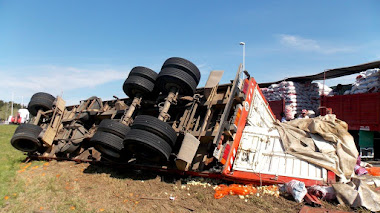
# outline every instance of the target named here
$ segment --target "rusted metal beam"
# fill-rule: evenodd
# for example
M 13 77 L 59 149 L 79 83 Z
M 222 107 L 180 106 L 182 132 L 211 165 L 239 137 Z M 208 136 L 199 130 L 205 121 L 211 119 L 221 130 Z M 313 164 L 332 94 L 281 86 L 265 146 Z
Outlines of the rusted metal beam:
M 175 104 L 177 101 L 178 93 L 178 89 L 174 87 L 172 87 L 167 97 L 163 107 L 162 108 L 158 117 L 159 120 L 165 121 L 169 119 L 170 118 L 170 114 L 169 116 L 168 112 L 170 108 L 171 104 Z
M 39 122 L 41 118 L 41 116 L 43 112 L 41 109 L 39 110 L 38 111 L 38 112 L 35 118 L 33 123 L 34 125 L 38 125 Z
M 140 106 L 142 98 L 141 95 L 137 94 L 134 98 L 131 104 L 121 120 L 122 123 L 126 125 L 129 125 L 133 122 L 132 117 L 132 116 L 136 109 L 137 108 Z

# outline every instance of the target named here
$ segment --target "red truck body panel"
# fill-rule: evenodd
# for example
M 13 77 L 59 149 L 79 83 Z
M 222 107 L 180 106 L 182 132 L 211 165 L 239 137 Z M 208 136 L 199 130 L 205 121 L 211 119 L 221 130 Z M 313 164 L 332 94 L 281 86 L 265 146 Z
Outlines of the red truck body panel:
M 268 101 L 270 107 L 273 113 L 276 117 L 277 119 L 281 120 L 282 116 L 281 118 L 281 112 L 285 112 L 285 101 L 283 98 L 282 100 L 272 101 Z
M 336 115 L 338 119 L 342 120 L 348 123 L 349 126 L 349 130 L 359 130 L 376 131 L 380 131 L 380 93 L 363 93 L 365 94 L 342 95 L 330 96 L 332 97 L 322 96 L 321 99 L 321 106 L 320 115 L 326 115 L 326 108 L 332 108 L 332 113 Z M 268 101 L 270 107 L 277 118 L 281 115 L 279 114 L 284 111 L 285 104 L 283 100 L 279 100 L 277 101 Z
M 322 96 L 321 99 L 321 115 L 326 115 L 326 108 L 332 108 L 332 113 L 336 115 L 338 119 L 342 120 L 348 123 L 349 130 L 359 130 L 376 131 L 380 131 L 380 93 L 367 93 L 363 94 L 343 95 L 332 96 L 330 97 Z

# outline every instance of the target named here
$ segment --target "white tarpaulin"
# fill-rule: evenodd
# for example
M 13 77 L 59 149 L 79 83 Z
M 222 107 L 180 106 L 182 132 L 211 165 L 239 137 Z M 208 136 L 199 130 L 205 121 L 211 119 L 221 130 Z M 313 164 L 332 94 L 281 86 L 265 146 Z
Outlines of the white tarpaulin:
M 352 181 L 346 184 L 338 183 L 333 185 L 338 201 L 342 204 L 346 204 L 352 207 L 360 207 L 362 206 L 372 211 L 376 212 L 380 212 L 380 198 L 379 194 L 370 189 L 370 188 L 365 182 L 365 181 L 358 178 L 352 178 Z
M 288 153 L 308 162 L 318 165 L 331 171 L 341 178 L 340 182 L 348 182 L 351 177 L 354 173 L 354 169 L 358 155 L 358 152 L 352 136 L 347 131 L 348 127 L 346 123 L 336 118 L 335 115 L 327 115 L 315 118 L 303 119 L 299 119 L 284 123 L 277 121 L 276 126 L 280 134 L 283 145 L 286 153 Z M 325 140 L 332 143 L 323 144 L 315 136 L 311 137 L 309 133 L 321 135 L 320 136 Z

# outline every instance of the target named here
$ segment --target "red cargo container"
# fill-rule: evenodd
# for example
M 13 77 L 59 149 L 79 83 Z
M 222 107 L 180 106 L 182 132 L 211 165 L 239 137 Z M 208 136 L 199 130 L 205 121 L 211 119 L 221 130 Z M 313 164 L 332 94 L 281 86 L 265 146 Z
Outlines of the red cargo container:
M 380 152 L 378 151 L 380 148 L 380 93 L 362 93 L 364 94 L 343 95 L 339 95 L 331 97 L 321 97 L 320 110 L 320 115 L 325 115 L 328 108 L 331 109 L 332 113 L 336 115 L 338 119 L 340 119 L 348 123 L 348 127 L 356 142 L 359 146 L 361 156 L 367 158 L 380 158 Z M 268 87 L 272 84 L 277 84 L 286 81 L 305 82 L 309 81 L 331 79 L 354 74 L 370 69 L 379 68 L 380 66 L 380 60 L 377 61 L 351 66 L 332 69 L 329 69 L 317 74 L 305 76 L 291 77 L 275 82 L 261 83 L 260 88 Z M 277 114 L 281 113 L 281 102 L 276 101 L 269 102 L 274 114 Z M 378 150 L 374 157 L 374 150 Z
M 344 95 L 333 96 L 331 97 L 321 96 L 321 114 L 324 115 L 326 114 L 326 108 L 332 108 L 332 113 L 336 115 L 338 119 L 340 119 L 348 123 L 349 130 L 357 130 L 376 131 L 380 131 L 380 93 L 368 93 L 364 94 Z
M 281 112 L 285 112 L 285 101 L 283 98 L 282 100 L 272 101 L 268 101 L 270 107 L 273 113 L 279 121 L 280 120 L 282 119 L 281 114 Z

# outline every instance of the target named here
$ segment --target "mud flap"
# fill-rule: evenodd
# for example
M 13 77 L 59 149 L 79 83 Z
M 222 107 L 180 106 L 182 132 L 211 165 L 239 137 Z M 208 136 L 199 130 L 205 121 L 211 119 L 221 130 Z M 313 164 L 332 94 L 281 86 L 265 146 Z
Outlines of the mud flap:
M 192 135 L 188 133 L 186 133 L 182 144 L 178 154 L 177 156 L 176 165 L 178 169 L 184 171 L 188 171 L 190 164 L 191 164 L 196 153 L 200 143 L 200 141 Z

